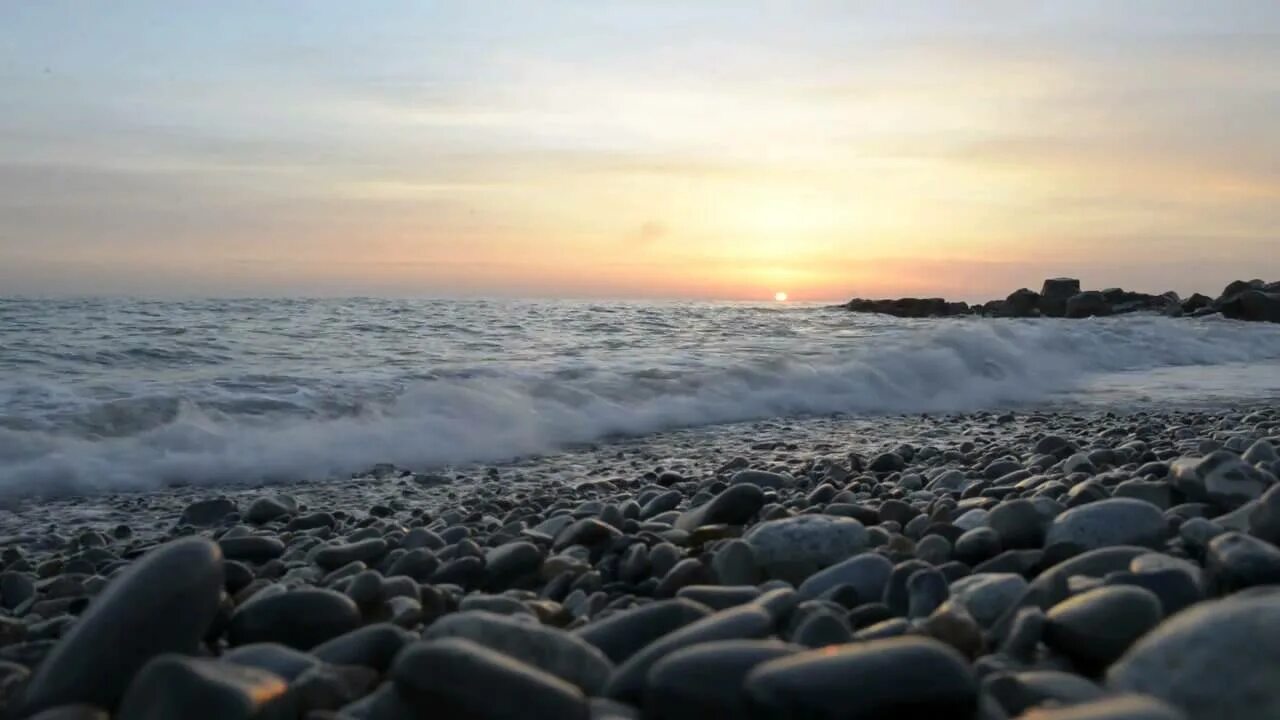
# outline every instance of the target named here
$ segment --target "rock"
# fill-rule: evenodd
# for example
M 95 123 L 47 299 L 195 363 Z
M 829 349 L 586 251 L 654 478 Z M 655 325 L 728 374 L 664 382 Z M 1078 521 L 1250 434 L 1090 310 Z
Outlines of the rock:
M 906 462 L 902 456 L 894 452 L 886 452 L 878 455 L 869 462 L 868 469 L 873 472 L 880 473 L 889 473 L 903 470 L 906 466 Z
M 1019 549 L 1038 548 L 1042 546 L 1049 521 L 1035 506 L 1030 500 L 1020 498 L 1004 502 L 991 509 L 985 523 L 999 535 L 1001 546 L 1005 549 Z
M 242 536 L 220 539 L 218 543 L 224 557 L 230 560 L 246 561 L 253 563 L 262 563 L 281 556 L 285 551 L 285 544 L 275 537 L 259 536 Z
M 1230 451 L 1218 450 L 1202 458 L 1181 458 L 1171 465 L 1171 474 L 1175 488 L 1194 501 L 1211 502 L 1227 510 L 1237 508 L 1249 501 L 1259 498 L 1267 489 L 1268 485 L 1259 472 Z
M 264 524 L 283 517 L 297 511 L 296 504 L 289 499 L 281 497 L 263 497 L 254 501 L 245 514 L 245 519 L 252 524 Z
M 83 703 L 114 709 L 134 675 L 152 658 L 167 652 L 194 653 L 217 613 L 223 584 L 222 557 L 216 544 L 201 538 L 186 538 L 163 545 L 142 556 L 92 600 L 86 610 L 38 668 L 27 690 L 25 711 L 29 713 L 62 704 Z
M 1125 498 L 1113 498 L 1090 503 L 1063 512 L 1052 521 L 1046 536 L 1046 547 L 1063 544 L 1085 551 L 1111 546 L 1135 545 L 1156 548 L 1162 547 L 1168 531 L 1164 516 L 1160 509 L 1147 502 Z
M 1092 701 L 1104 697 L 1104 690 L 1089 680 L 1071 673 L 1047 670 L 1022 672 L 998 672 L 984 678 L 983 690 L 996 699 L 1009 716 L 1021 716 L 1025 711 L 1041 704 L 1073 705 Z
M 918 569 L 908 577 L 906 587 L 908 594 L 908 618 L 923 618 L 930 614 L 949 598 L 948 580 L 941 572 L 933 568 Z
M 707 606 L 713 610 L 721 610 L 749 603 L 757 599 L 761 593 L 760 589 L 753 585 L 728 586 L 716 585 L 691 585 L 680 588 L 676 596 Z
M 255 643 L 234 648 L 223 654 L 220 661 L 264 670 L 280 677 L 287 682 L 291 682 L 305 671 L 319 665 L 320 661 L 312 655 L 275 643 Z
M 1183 710 L 1191 720 L 1209 720 L 1280 717 L 1280 605 L 1274 593 L 1250 598 L 1232 598 L 1202 603 L 1174 616 L 1138 641 L 1107 673 L 1108 683 L 1113 689 L 1151 694 Z
M 581 545 L 589 548 L 612 541 L 623 534 L 618 529 L 595 518 L 589 517 L 579 520 L 567 526 L 556 535 L 553 545 L 553 549 L 558 552 L 574 545 Z
M 1040 294 L 1040 310 L 1043 315 L 1054 317 L 1063 317 L 1066 313 L 1067 300 L 1081 293 L 1080 280 L 1069 278 L 1054 278 L 1044 280 Z
M 1040 294 L 1026 288 L 1022 288 L 1008 295 L 1004 303 L 1005 314 L 1011 317 L 1031 317 L 1039 315 Z
M 320 665 L 305 672 L 290 684 L 289 691 L 299 713 L 307 713 L 301 717 L 314 718 L 313 711 L 336 710 L 369 694 L 378 685 L 379 673 L 367 667 Z
M 646 676 L 653 665 L 676 650 L 717 640 L 752 639 L 764 638 L 774 631 L 774 617 L 766 610 L 756 606 L 743 606 L 715 613 L 658 638 L 633 655 L 617 668 L 609 683 L 605 694 L 609 697 L 628 702 L 636 702 L 643 696 Z
M 1088 291 L 1075 294 L 1067 300 L 1065 308 L 1066 318 L 1084 318 L 1098 316 L 1109 316 L 1113 312 L 1111 304 L 1103 293 L 1094 291 Z
M 277 642 L 296 649 L 308 650 L 326 641 L 356 629 L 360 625 L 361 615 L 355 603 L 345 595 L 327 589 L 305 588 L 254 598 L 237 608 L 231 618 L 228 633 L 229 643 L 234 646 L 259 642 Z
M 286 684 L 279 676 L 263 670 L 220 661 L 166 654 L 151 660 L 131 683 L 116 715 L 116 720 L 161 720 L 169 718 L 182 718 L 186 720 L 259 720 L 293 718 L 291 701 Z
M 744 679 L 756 667 L 765 662 L 792 655 L 803 648 L 773 640 L 728 640 L 700 644 L 673 652 L 654 665 L 649 673 L 644 701 L 645 712 L 661 720 L 700 720 L 711 717 L 739 718 L 749 716 L 749 709 L 741 689 Z
M 951 598 L 966 608 L 980 626 L 986 628 L 991 626 L 1013 606 L 1026 590 L 1028 583 L 1022 576 L 1011 573 L 980 573 L 961 578 L 951 583 L 950 590 Z
M 1044 631 L 1044 640 L 1047 645 L 1068 657 L 1081 668 L 1091 672 L 1102 669 L 1121 656 L 1133 642 L 1161 622 L 1162 608 L 1157 597 L 1146 589 L 1130 586 L 1114 586 L 1100 588 L 1083 593 L 1053 606 L 1047 613 L 1047 621 Z
M 388 668 L 396 654 L 405 646 L 419 637 L 415 634 L 389 623 L 379 623 L 362 627 L 331 639 L 313 648 L 310 653 L 325 664 L 368 667 L 383 672 Z
M 440 562 L 431 550 L 424 548 L 414 548 L 406 551 L 395 560 L 387 570 L 387 577 L 406 576 L 420 582 L 426 582 L 440 567 Z
M 535 579 L 543 560 L 543 553 L 535 544 L 525 541 L 518 541 L 504 544 L 487 552 L 485 558 L 485 587 L 490 590 L 501 590 L 509 588 L 526 579 Z
M 816 648 L 847 643 L 852 640 L 852 632 L 843 614 L 839 614 L 828 608 L 821 608 L 807 615 L 795 630 L 790 639 L 793 643 L 809 648 Z
M 454 637 L 463 638 L 521 661 L 579 687 L 587 695 L 600 695 L 613 671 L 613 663 L 597 648 L 579 637 L 563 631 L 483 611 L 469 611 L 446 615 L 428 627 L 423 634 L 424 641 Z
M 14 610 L 36 594 L 36 587 L 34 579 L 29 575 L 23 572 L 7 571 L 0 574 L 0 605 L 8 610 Z
M 801 600 L 813 600 L 840 585 L 852 586 L 861 602 L 875 601 L 881 598 L 893 568 L 891 561 L 881 555 L 872 553 L 863 553 L 833 565 L 810 576 L 802 583 L 798 590 Z
M 1280 485 L 1276 485 L 1263 494 L 1258 503 L 1251 511 L 1248 518 L 1249 526 L 1249 533 L 1274 545 L 1280 545 Z
M 930 317 L 941 317 L 966 314 L 970 311 L 967 303 L 950 303 L 941 298 L 916 298 L 882 299 L 876 300 L 856 298 L 841 306 L 850 311 L 857 312 L 886 314 L 897 317 L 921 318 Z
M 708 617 L 712 613 L 706 607 L 686 599 L 672 599 L 659 601 L 637 607 L 590 623 L 573 631 L 574 635 L 599 649 L 613 662 L 621 663 L 652 642 L 692 623 Z
M 1238 320 L 1280 323 L 1280 293 L 1250 289 L 1218 301 L 1215 306 L 1225 317 Z
M 1165 481 L 1149 481 L 1138 479 L 1132 479 L 1119 484 L 1113 489 L 1112 497 L 1123 497 L 1141 500 L 1152 504 L 1164 510 L 1169 509 L 1173 505 L 1172 488 Z
M 763 492 L 757 484 L 744 482 L 739 484 L 732 485 L 707 502 L 680 515 L 675 524 L 676 528 L 690 532 L 702 526 L 717 524 L 742 525 L 748 522 L 758 512 L 765 502 Z M 759 471 L 741 471 L 738 475 L 747 472 Z
M 935 640 L 922 638 L 891 638 L 816 650 L 766 662 L 748 673 L 744 688 L 761 717 L 801 717 L 813 720 L 856 720 L 886 718 L 965 717 L 976 709 L 978 698 L 977 684 L 964 658 L 953 649 Z
M 729 586 L 746 585 L 756 585 L 760 580 L 760 571 L 751 546 L 743 540 L 735 539 L 724 544 L 717 549 L 712 560 L 712 571 L 720 584 Z
M 1280 549 L 1269 543 L 1239 532 L 1229 532 L 1216 537 L 1209 543 L 1205 559 L 1205 568 L 1209 585 L 1219 593 L 1225 594 L 1260 585 L 1280 584 Z
M 505 655 L 462 638 L 446 638 L 410 645 L 397 657 L 390 671 L 395 689 L 401 700 L 423 718 L 484 718 L 488 720 L 588 720 L 590 714 L 586 699 L 578 688 L 552 675 Z M 386 717 L 386 713 L 375 713 L 373 717 Z
M 777 473 L 760 470 L 746 469 L 735 473 L 730 480 L 730 485 L 751 484 L 761 488 L 782 489 L 790 486 L 793 481 L 790 477 Z
M 919 624 L 919 629 L 926 635 L 934 638 L 957 650 L 967 658 L 973 659 L 982 654 L 985 644 L 982 629 L 964 607 L 952 600 L 947 600 Z
M 1250 465 L 1257 465 L 1260 463 L 1273 463 L 1280 459 L 1280 454 L 1278 454 L 1274 445 L 1266 439 L 1261 439 L 1254 442 L 1241 456 L 1242 461 Z
M 182 512 L 179 523 L 202 527 L 208 527 L 220 524 L 227 515 L 238 512 L 238 508 L 235 503 L 226 498 L 216 498 L 194 502 L 188 505 Z
M 354 562 L 373 563 L 386 554 L 388 547 L 386 541 L 380 538 L 371 538 L 350 543 L 324 546 L 313 552 L 313 561 L 322 568 L 328 571 L 332 571 Z
M 861 523 L 849 518 L 818 515 L 801 515 L 757 524 L 744 538 L 751 546 L 761 567 L 772 577 L 800 581 L 818 570 L 857 554 L 867 546 L 867 531 Z

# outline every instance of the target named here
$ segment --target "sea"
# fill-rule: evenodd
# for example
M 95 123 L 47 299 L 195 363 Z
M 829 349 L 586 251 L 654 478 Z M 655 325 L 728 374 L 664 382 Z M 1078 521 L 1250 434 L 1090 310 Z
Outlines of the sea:
M 146 490 L 173 484 L 231 484 L 348 477 L 382 463 L 423 471 L 470 463 L 509 460 L 579 445 L 679 429 L 693 432 L 745 421 L 844 414 L 856 416 L 1076 407 L 1119 411 L 1199 404 L 1231 406 L 1280 398 L 1280 325 L 1249 324 L 1220 318 L 1181 319 L 1144 315 L 1085 320 L 963 318 L 904 320 L 803 303 L 633 302 L 406 299 L 247 299 L 155 300 L 117 299 L 0 299 L 0 494 L 23 496 Z

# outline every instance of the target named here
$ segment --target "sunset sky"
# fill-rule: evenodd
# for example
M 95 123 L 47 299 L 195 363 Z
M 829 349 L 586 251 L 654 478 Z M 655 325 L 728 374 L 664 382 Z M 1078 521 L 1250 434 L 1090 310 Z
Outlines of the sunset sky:
M 1063 273 L 1081 276 L 1087 286 L 1217 291 L 1233 277 L 1280 277 L 1280 3 L 1272 1 L 924 2 L 515 1 L 391 2 L 103 2 L 42 0 L 0 3 L 0 294 L 65 294 L 553 296 L 769 299 L 780 290 L 799 300 L 918 294 L 983 299 Z

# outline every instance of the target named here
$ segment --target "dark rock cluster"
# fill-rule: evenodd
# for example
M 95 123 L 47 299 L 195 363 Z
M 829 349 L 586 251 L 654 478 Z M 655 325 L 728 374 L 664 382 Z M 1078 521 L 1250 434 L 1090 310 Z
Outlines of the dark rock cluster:
M 1040 292 L 1024 288 L 1015 291 L 1003 300 L 993 300 L 975 307 L 963 302 L 950 302 L 940 298 L 904 298 L 893 300 L 854 299 L 841 306 L 853 312 L 877 313 L 906 318 L 942 317 L 973 315 L 1025 318 L 1032 317 L 1079 318 L 1098 317 L 1139 312 L 1157 313 L 1177 317 L 1186 316 L 1195 317 L 1216 314 L 1232 319 L 1251 321 L 1280 322 L 1280 282 L 1267 283 L 1260 280 L 1232 282 L 1216 299 L 1197 293 L 1183 300 L 1173 291 L 1155 295 L 1114 288 L 1097 291 L 1082 291 L 1080 281 L 1072 278 L 1045 279 Z

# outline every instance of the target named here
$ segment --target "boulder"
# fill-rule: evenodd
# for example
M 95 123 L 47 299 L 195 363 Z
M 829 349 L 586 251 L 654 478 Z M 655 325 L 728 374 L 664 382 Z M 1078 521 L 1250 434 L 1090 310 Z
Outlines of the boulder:
M 1113 312 L 1111 304 L 1101 292 L 1093 291 L 1089 291 L 1076 294 L 1067 300 L 1065 310 L 1066 318 L 1082 318 L 1111 315 Z
M 1053 317 L 1065 317 L 1068 300 L 1081 292 L 1080 280 L 1071 278 L 1053 278 L 1044 280 L 1040 294 L 1041 295 L 1039 307 L 1041 314 Z
M 1009 295 L 1004 302 L 1003 309 L 1005 315 L 1012 317 L 1033 317 L 1039 315 L 1039 307 L 1041 299 L 1040 294 L 1026 288 L 1022 288 Z
M 1280 323 L 1280 293 L 1257 290 L 1251 289 L 1219 300 L 1216 306 L 1225 317 L 1238 320 Z

